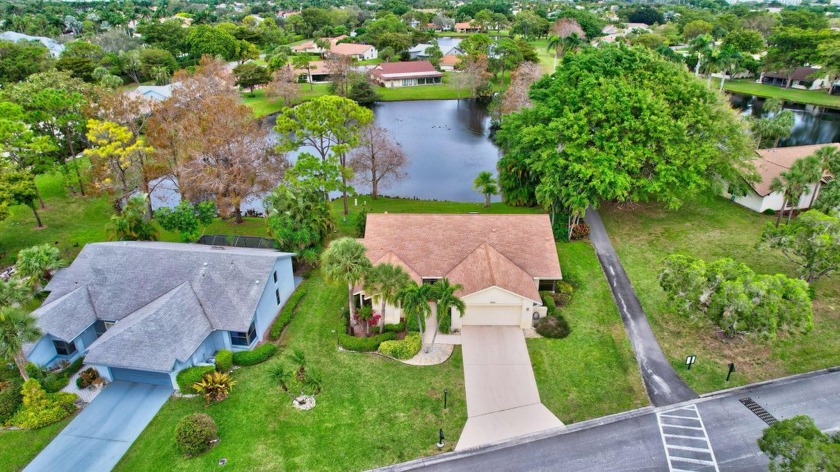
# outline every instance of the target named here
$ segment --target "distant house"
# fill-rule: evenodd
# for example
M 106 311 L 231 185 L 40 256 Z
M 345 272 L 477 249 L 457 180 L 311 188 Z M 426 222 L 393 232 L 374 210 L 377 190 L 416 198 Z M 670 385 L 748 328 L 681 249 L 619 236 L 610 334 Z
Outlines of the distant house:
M 476 33 L 484 30 L 479 26 L 472 24 L 472 22 L 456 22 L 454 28 L 454 30 L 459 33 Z
M 365 237 L 359 241 L 367 248 L 367 256 L 373 264 L 388 263 L 399 266 L 418 284 L 433 284 L 443 278 L 463 287 L 456 293 L 466 305 L 465 313 L 451 312 L 451 328 L 457 330 L 466 325 L 495 325 L 529 328 L 545 311 L 538 291 L 554 291 L 556 282 L 563 278 L 549 218 L 545 215 L 413 214 L 367 214 Z M 379 310 L 380 303 L 358 286 L 353 290 L 359 304 L 373 303 L 374 309 Z M 400 307 L 386 306 L 383 323 L 399 323 L 401 315 Z
M 169 85 L 157 86 L 152 86 L 142 85 L 137 87 L 133 92 L 135 94 L 151 100 L 160 101 L 166 100 L 172 96 L 172 89 L 174 84 L 167 84 Z
M 763 72 L 759 78 L 759 82 L 766 85 L 772 85 L 781 87 L 811 90 L 827 89 L 831 83 L 827 75 L 820 72 L 820 69 L 811 67 L 797 67 L 790 76 L 786 73 L 782 72 Z M 788 80 L 792 81 L 788 87 Z
M 310 61 L 310 67 L 311 71 L 307 71 L 307 68 L 296 68 L 292 69 L 293 73 L 297 76 L 300 82 L 309 82 L 310 72 L 311 72 L 311 79 L 312 83 L 322 83 L 330 81 L 330 74 L 325 61 Z
M 373 68 L 370 73 L 372 80 L 382 86 L 389 88 L 422 85 L 440 84 L 442 80 L 443 74 L 435 69 L 435 68 L 429 61 L 421 60 L 417 61 L 386 63 L 382 63 Z
M 322 48 L 316 45 L 315 40 L 311 41 L 308 41 L 296 46 L 292 46 L 292 51 L 298 53 L 322 54 L 326 51 Z M 345 35 L 341 35 L 331 38 L 324 38 L 331 45 L 338 44 L 336 43 L 348 37 Z
M 95 366 L 103 378 L 177 387 L 176 376 L 179 371 L 194 365 L 211 364 L 216 352 L 222 349 L 238 351 L 252 349 L 260 342 L 275 317 L 295 288 L 290 254 L 267 249 L 253 249 L 159 242 L 107 242 L 87 244 L 70 267 L 58 271 L 46 287 L 49 294 L 42 306 L 33 312 L 43 336 L 36 342 L 25 346 L 24 353 L 32 363 L 49 367 L 84 356 L 86 364 Z
M 459 56 L 453 55 L 446 55 L 441 58 L 439 66 L 442 71 L 454 71 L 456 66 L 461 59 Z
M 27 35 L 11 31 L 0 33 L 0 40 L 15 42 L 24 41 L 37 41 L 42 43 L 49 51 L 53 57 L 59 57 L 64 50 L 64 45 L 60 44 L 56 41 L 48 37 L 34 36 Z
M 338 42 L 348 37 L 345 35 L 341 35 L 333 38 L 325 38 L 330 44 L 329 52 L 334 54 L 352 57 L 353 59 L 362 60 L 376 59 L 378 56 L 377 50 L 373 46 L 369 45 L 349 43 L 340 43 Z M 322 54 L 328 52 L 316 44 L 315 41 L 308 41 L 292 48 L 293 52 L 315 54 Z
M 780 176 L 782 172 L 788 171 L 796 161 L 814 154 L 818 150 L 825 146 L 832 145 L 840 148 L 840 143 L 834 143 L 766 149 L 757 150 L 758 157 L 751 161 L 759 176 L 760 180 L 751 184 L 746 196 L 732 196 L 727 185 L 724 189 L 724 196 L 741 205 L 758 212 L 763 212 L 767 210 L 781 211 L 784 198 L 782 192 L 774 192 L 770 189 L 773 179 Z M 809 207 L 816 186 L 815 183 L 808 186 L 808 191 L 796 202 L 788 202 L 784 209 L 805 209 Z
M 417 59 L 428 58 L 429 56 L 427 50 L 434 47 L 434 45 L 427 43 L 420 43 L 413 47 L 408 50 L 409 55 L 412 60 Z

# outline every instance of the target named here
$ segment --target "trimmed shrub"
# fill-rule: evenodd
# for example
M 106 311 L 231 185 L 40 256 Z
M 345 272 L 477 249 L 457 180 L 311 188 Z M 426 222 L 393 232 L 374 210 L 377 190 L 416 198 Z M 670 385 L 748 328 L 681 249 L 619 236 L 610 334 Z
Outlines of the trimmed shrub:
M 570 328 L 565 318 L 560 315 L 556 316 L 547 316 L 540 319 L 535 326 L 536 331 L 542 336 L 548 338 L 564 338 L 570 334 Z
M 553 293 L 548 291 L 544 291 L 539 293 L 542 300 L 543 304 L 547 309 L 548 316 L 554 316 L 557 311 Z
M 272 343 L 265 343 L 250 351 L 242 351 L 233 353 L 233 364 L 241 366 L 249 366 L 261 363 L 269 359 L 276 353 L 278 349 L 276 345 Z
M 383 341 L 395 340 L 397 338 L 397 334 L 392 332 L 387 332 L 385 333 L 369 337 L 357 337 L 345 334 L 340 334 L 338 339 L 341 347 L 348 350 L 362 352 L 375 352 Z
M 175 435 L 175 441 L 178 448 L 183 454 L 190 456 L 194 456 L 209 450 L 213 443 L 218 437 L 218 428 L 214 420 L 208 415 L 204 413 L 194 413 L 181 419 L 176 428 Z
M 585 222 L 581 221 L 572 229 L 571 236 L 571 240 L 576 241 L 574 240 L 579 240 L 584 239 L 589 236 L 590 232 L 590 228 Z
M 81 389 L 86 388 L 93 384 L 96 380 L 100 378 L 98 371 L 94 367 L 90 367 L 84 371 L 77 377 L 76 382 L 77 387 Z
M 186 394 L 190 393 L 194 393 L 193 385 L 201 381 L 201 380 L 205 374 L 214 370 L 214 366 L 195 366 L 183 370 L 178 373 L 176 378 L 179 389 L 181 392 Z
M 25 366 L 24 370 L 25 370 L 29 377 L 38 380 L 43 379 L 45 375 L 45 371 L 41 367 L 37 365 L 32 362 L 28 362 Z
M 556 286 L 555 293 L 552 294 L 552 297 L 557 307 L 563 307 L 567 305 L 570 301 L 574 290 L 572 285 L 567 282 L 563 281 L 557 281 Z
M 230 372 L 233 364 L 233 353 L 229 350 L 224 350 L 224 349 L 217 352 L 215 360 L 215 367 L 217 371 L 225 373 Z
M 77 396 L 64 392 L 60 392 L 53 394 L 48 394 L 36 379 L 30 379 L 24 383 L 21 391 L 23 405 L 8 422 L 13 425 L 23 429 L 37 429 L 55 423 L 59 421 L 75 410 L 74 402 Z
M 290 322 L 295 313 L 297 308 L 306 294 L 306 289 L 299 289 L 293 293 L 282 308 L 279 315 L 272 325 L 269 332 L 269 338 L 275 341 L 279 338 L 285 328 Z
M 419 333 L 408 333 L 404 339 L 400 340 L 395 340 L 383 341 L 379 346 L 378 351 L 383 354 L 400 360 L 410 359 L 420 351 L 422 345 L 420 335 Z
M 6 423 L 18 410 L 22 404 L 21 385 L 15 381 L 10 381 L 4 389 L 0 390 L 0 425 Z
M 447 311 L 444 315 L 439 321 L 439 328 L 441 333 L 448 334 L 451 328 L 451 320 L 452 318 L 451 311 Z
M 770 208 L 763 210 L 762 214 L 771 216 L 775 216 L 776 215 L 776 211 Z
M 356 231 L 359 238 L 364 238 L 365 234 L 366 226 L 366 220 L 368 212 L 367 208 L 365 205 L 356 217 L 355 224 Z
M 383 328 L 383 332 L 390 332 L 397 333 L 401 332 L 405 330 L 405 324 L 402 322 L 395 324 L 385 324 Z

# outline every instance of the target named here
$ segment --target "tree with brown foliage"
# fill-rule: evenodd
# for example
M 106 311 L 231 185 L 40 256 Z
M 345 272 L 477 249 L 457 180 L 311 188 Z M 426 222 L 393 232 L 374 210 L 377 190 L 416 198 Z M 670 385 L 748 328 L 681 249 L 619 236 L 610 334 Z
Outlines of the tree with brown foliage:
M 380 188 L 385 188 L 394 181 L 399 181 L 407 175 L 404 170 L 408 163 L 407 156 L 398 143 L 393 140 L 386 129 L 375 125 L 361 129 L 359 146 L 351 152 L 349 164 L 355 173 L 356 180 L 361 183 L 370 185 L 372 198 L 377 199 Z
M 331 78 L 332 88 L 335 94 L 344 97 L 348 96 L 351 85 L 350 75 L 353 70 L 352 60 L 349 56 L 327 53 L 325 56 L 325 64 Z
M 297 77 L 290 67 L 286 66 L 278 69 L 275 73 L 271 82 L 268 83 L 265 88 L 265 93 L 268 98 L 278 98 L 282 99 L 283 106 L 286 107 L 292 106 L 301 97 L 301 90 L 297 81 Z
M 544 74 L 540 64 L 529 62 L 524 62 L 516 69 L 511 74 L 511 83 L 501 96 L 501 115 L 504 115 L 516 112 L 531 105 L 531 101 L 529 95 L 530 86 Z

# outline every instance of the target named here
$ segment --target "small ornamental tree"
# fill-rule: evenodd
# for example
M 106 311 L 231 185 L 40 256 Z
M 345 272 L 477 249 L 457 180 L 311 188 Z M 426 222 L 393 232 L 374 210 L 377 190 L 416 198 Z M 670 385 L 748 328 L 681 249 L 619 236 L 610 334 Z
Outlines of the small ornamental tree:
M 174 209 L 166 208 L 159 208 L 156 213 L 156 218 L 159 223 L 164 229 L 178 232 L 183 242 L 191 242 L 196 240 L 200 235 L 202 227 L 211 223 L 216 214 L 216 209 L 215 204 L 211 201 L 206 201 L 195 204 L 183 199 Z
M 786 258 L 797 266 L 800 277 L 810 284 L 822 277 L 840 268 L 840 219 L 835 216 L 829 216 L 817 210 L 811 210 L 799 215 L 794 221 L 776 227 L 771 223 L 766 226 L 761 239 L 763 245 L 779 249 Z

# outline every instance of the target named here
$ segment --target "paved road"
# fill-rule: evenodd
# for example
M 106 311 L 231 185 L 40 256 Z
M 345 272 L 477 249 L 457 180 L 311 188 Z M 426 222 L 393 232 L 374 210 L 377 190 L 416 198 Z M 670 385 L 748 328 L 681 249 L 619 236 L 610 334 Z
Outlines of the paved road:
M 598 212 L 591 208 L 586 211 L 586 221 L 591 230 L 590 238 L 609 284 L 635 353 L 649 398 L 654 406 L 665 406 L 697 398 L 697 394 L 679 377 L 664 354 L 660 347 L 632 285 L 617 256 Z
M 785 380 L 693 400 L 684 404 L 653 410 L 649 407 L 614 420 L 601 419 L 568 426 L 566 430 L 549 437 L 536 438 L 469 451 L 451 453 L 389 467 L 384 470 L 476 471 L 486 472 L 515 470 L 520 471 L 563 470 L 603 472 L 614 471 L 659 471 L 676 470 L 674 457 L 695 458 L 694 462 L 682 460 L 682 464 L 690 470 L 751 471 L 767 470 L 768 460 L 755 443 L 768 425 L 740 402 L 741 398 L 750 397 L 778 419 L 804 414 L 811 416 L 823 431 L 840 430 L 840 371 Z M 702 426 L 695 435 L 666 428 L 664 434 L 660 423 L 662 415 L 679 416 L 678 410 L 695 410 Z M 676 444 L 673 438 L 664 435 L 708 438 L 693 446 L 683 442 L 683 447 L 694 447 L 697 456 L 672 447 Z M 699 423 L 682 423 L 687 426 L 700 427 Z
M 78 472 L 100 472 L 109 471 L 113 468 L 172 393 L 173 389 L 167 387 L 118 381 L 113 383 L 106 388 L 54 438 L 52 442 L 25 468 L 23 472 L 35 472 L 64 470 Z
M 563 423 L 550 412 L 541 402 L 523 332 L 520 328 L 504 326 L 463 326 L 461 336 L 468 418 L 455 449 L 461 450 L 544 430 L 563 427 Z

